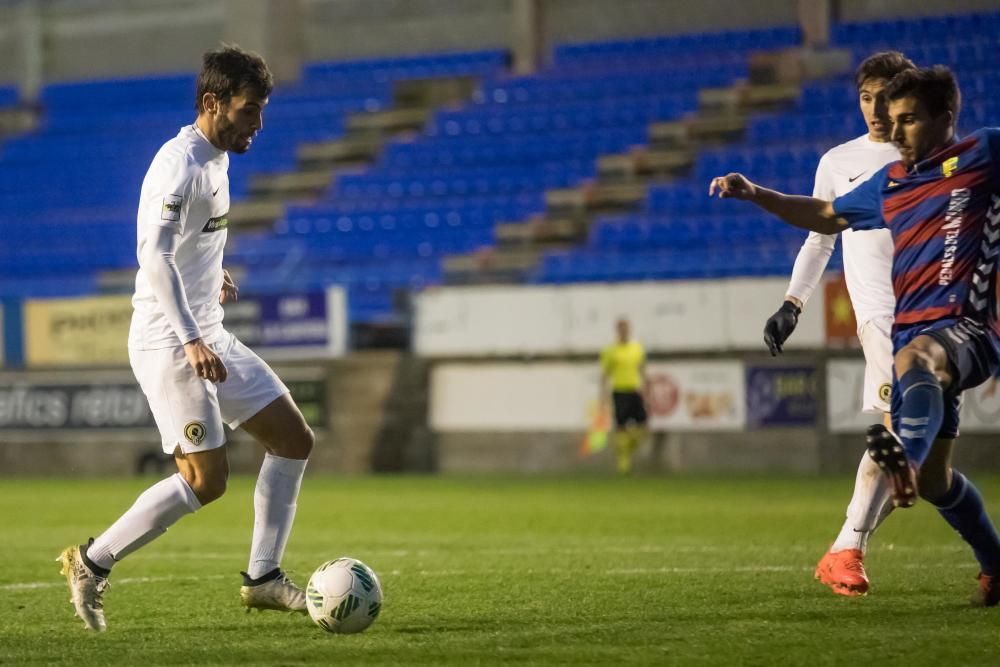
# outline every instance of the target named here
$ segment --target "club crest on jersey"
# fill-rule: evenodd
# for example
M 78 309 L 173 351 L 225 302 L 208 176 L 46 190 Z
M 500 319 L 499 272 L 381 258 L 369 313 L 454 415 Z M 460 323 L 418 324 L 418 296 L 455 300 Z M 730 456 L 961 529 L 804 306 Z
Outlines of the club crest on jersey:
M 215 232 L 223 230 L 227 228 L 229 223 L 228 218 L 228 213 L 218 217 L 210 218 L 202 230 L 204 232 Z
M 947 178 L 951 176 L 957 170 L 959 159 L 957 155 L 946 160 L 942 164 L 942 172 L 944 177 Z
M 184 437 L 195 446 L 200 446 L 204 440 L 207 432 L 205 425 L 203 423 L 196 421 L 192 421 L 185 425 L 184 430 Z
M 179 195 L 169 194 L 164 196 L 161 209 L 161 220 L 176 222 L 180 220 L 180 217 L 183 198 Z
M 891 398 L 891 390 L 892 388 L 890 383 L 883 383 L 879 388 L 878 392 L 879 398 L 883 401 L 888 403 Z

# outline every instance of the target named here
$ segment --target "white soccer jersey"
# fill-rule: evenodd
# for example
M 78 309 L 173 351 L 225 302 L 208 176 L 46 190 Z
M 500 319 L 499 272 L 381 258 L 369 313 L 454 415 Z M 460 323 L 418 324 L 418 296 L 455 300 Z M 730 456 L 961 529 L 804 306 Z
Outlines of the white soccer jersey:
M 212 145 L 195 125 L 183 127 L 176 137 L 164 144 L 154 158 L 142 184 L 137 220 L 137 251 L 140 267 L 137 274 L 135 293 L 132 300 L 134 310 L 129 337 L 129 347 L 140 351 L 178 346 L 191 340 L 182 340 L 170 325 L 154 293 L 142 260 L 143 245 L 148 242 L 152 225 L 168 228 L 179 235 L 175 258 L 184 293 L 203 339 L 208 343 L 222 335 L 223 310 L 219 298 L 223 277 L 222 258 L 227 236 L 229 203 L 228 154 Z
M 892 259 L 894 248 L 890 229 L 865 231 L 842 231 L 845 278 L 859 329 L 867 322 L 877 318 L 893 317 L 895 302 L 891 278 Z M 888 163 L 899 159 L 899 153 L 894 144 L 873 142 L 867 134 L 830 149 L 820 160 L 815 177 L 814 197 L 830 201 L 851 191 Z M 836 235 L 824 235 L 811 232 L 804 243 L 796 259 L 787 293 L 806 303 L 819 283 L 836 242 Z

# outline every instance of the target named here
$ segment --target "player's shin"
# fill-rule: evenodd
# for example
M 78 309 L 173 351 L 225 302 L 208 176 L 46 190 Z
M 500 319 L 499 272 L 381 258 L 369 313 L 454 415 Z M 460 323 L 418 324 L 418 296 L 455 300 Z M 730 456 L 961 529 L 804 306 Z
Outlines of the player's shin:
M 254 500 L 255 516 L 250 558 L 247 574 L 251 579 L 258 579 L 278 568 L 290 534 L 297 506 L 297 499 L 307 460 L 291 459 L 267 454 L 262 465 L 255 489 Z
M 1000 539 L 994 526 L 986 512 L 982 496 L 974 485 L 958 471 L 953 471 L 952 485 L 945 495 L 932 501 L 941 515 L 961 536 L 972 548 L 983 574 L 993 576 L 1000 574 Z
M 897 417 L 899 430 L 898 434 L 909 460 L 919 467 L 927 457 L 942 423 L 944 407 L 942 388 L 934 372 L 915 366 L 903 374 L 898 381 L 898 386 L 901 396 L 901 403 Z
M 853 496 L 847 509 L 846 518 L 841 531 L 831 548 L 834 552 L 849 549 L 859 549 L 863 554 L 866 550 L 868 539 L 893 509 L 889 484 L 876 463 L 866 454 L 861 459 L 857 472 Z
M 631 437 L 626 429 L 620 428 L 614 432 L 614 440 L 617 466 L 618 473 L 623 474 L 627 474 L 631 472 L 631 452 L 630 447 Z
M 87 547 L 84 557 L 102 570 L 109 570 L 116 562 L 162 535 L 167 529 L 182 517 L 199 509 L 201 505 L 191 488 L 180 474 L 174 474 L 152 486 L 141 494 L 130 508 L 110 527 Z

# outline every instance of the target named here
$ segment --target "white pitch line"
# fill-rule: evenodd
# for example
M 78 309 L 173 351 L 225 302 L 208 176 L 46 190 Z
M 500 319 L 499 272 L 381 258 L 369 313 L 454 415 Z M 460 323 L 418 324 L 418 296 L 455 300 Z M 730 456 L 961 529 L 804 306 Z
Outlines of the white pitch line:
M 603 570 L 604 575 L 710 574 L 728 573 L 751 574 L 809 572 L 813 570 L 813 566 L 795 565 L 772 565 L 774 566 L 696 567 L 678 567 L 666 566 L 647 568 L 616 568 Z M 232 578 L 234 575 L 225 575 L 128 577 L 113 580 L 114 585 L 150 583 L 215 580 Z M 486 572 L 482 570 L 405 570 L 396 569 L 386 572 L 390 576 L 450 577 L 463 576 L 481 576 Z M 955 563 L 951 561 L 918 562 L 895 565 L 892 569 L 913 570 L 924 570 L 930 567 L 956 567 L 964 569 L 973 569 L 974 563 Z M 0 584 L 0 590 L 10 591 L 55 588 L 67 585 L 61 580 Z M 529 569 L 523 570 L 527 574 L 560 575 L 567 573 L 565 568 L 541 570 Z
M 139 577 L 127 577 L 113 580 L 114 585 L 140 583 L 195 581 L 228 578 L 232 575 L 204 575 L 200 576 L 161 576 Z M 13 583 L 0 585 L 0 590 L 25 590 L 61 587 L 67 585 L 64 580 L 54 581 Z
M 746 553 L 746 545 L 721 546 L 707 545 L 649 545 L 595 547 L 582 545 L 578 547 L 506 547 L 496 548 L 463 544 L 463 551 L 493 556 L 544 555 L 574 555 L 602 553 L 623 554 L 705 554 Z M 150 553 L 133 555 L 130 560 L 156 560 L 189 558 L 193 561 L 202 560 L 239 560 L 245 558 L 245 551 L 241 549 L 228 552 L 167 551 L 160 550 Z M 408 558 L 428 557 L 443 553 L 453 553 L 454 546 L 442 546 L 409 550 L 397 549 L 366 548 L 357 552 L 363 557 L 377 555 L 383 557 Z M 877 546 L 876 551 L 935 553 L 964 553 L 968 548 L 965 544 L 918 546 L 901 546 L 889 544 Z M 754 553 L 766 553 L 770 551 L 782 554 L 797 553 L 822 555 L 812 546 L 782 546 L 754 546 Z M 314 552 L 318 550 L 311 547 L 305 551 Z

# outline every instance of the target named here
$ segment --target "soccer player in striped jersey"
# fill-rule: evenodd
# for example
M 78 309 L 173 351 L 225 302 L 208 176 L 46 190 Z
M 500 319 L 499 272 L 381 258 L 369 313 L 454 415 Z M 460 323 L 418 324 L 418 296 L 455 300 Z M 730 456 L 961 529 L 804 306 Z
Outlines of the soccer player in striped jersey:
M 869 454 L 885 472 L 895 506 L 911 507 L 919 496 L 932 503 L 972 549 L 980 568 L 979 583 L 970 601 L 977 606 L 996 606 L 1000 601 L 1000 539 L 976 487 L 951 465 L 953 443 L 958 433 L 961 393 L 991 378 L 1000 366 L 1000 325 L 997 318 L 996 274 L 1000 239 L 1000 128 L 981 129 L 960 140 L 954 131 L 960 107 L 960 93 L 953 73 L 945 67 L 908 70 L 894 77 L 885 90 L 894 141 L 902 158 L 881 168 L 865 184 L 831 202 L 813 198 L 787 195 L 756 186 L 739 173 L 718 177 L 710 183 L 709 194 L 748 200 L 792 225 L 822 233 L 887 228 L 892 232 L 894 251 L 892 277 L 896 303 L 893 329 L 894 377 L 891 412 L 895 435 L 883 426 L 868 429 Z
M 891 278 L 893 246 L 889 229 L 859 232 L 843 231 L 843 244 L 845 278 L 858 325 L 858 332 L 866 362 L 862 409 L 865 413 L 877 414 L 885 425 L 889 425 L 889 398 L 892 374 L 892 346 L 890 334 L 895 303 Z M 900 159 L 899 151 L 890 140 L 890 125 L 882 90 L 896 74 L 916 66 L 900 52 L 890 51 L 872 55 L 860 64 L 855 75 L 860 109 L 868 130 L 866 134 L 834 147 L 823 155 L 817 167 L 813 197 L 830 201 L 853 190 L 886 164 Z M 874 461 L 864 453 L 858 466 L 854 491 L 840 532 L 815 569 L 815 577 L 838 594 L 847 596 L 866 595 L 870 585 L 863 561 L 869 538 L 892 509 L 887 482 Z M 796 259 L 784 303 L 766 322 L 764 337 L 772 355 L 781 354 L 783 344 L 794 330 L 799 315 L 821 279 L 838 237 L 810 232 Z

